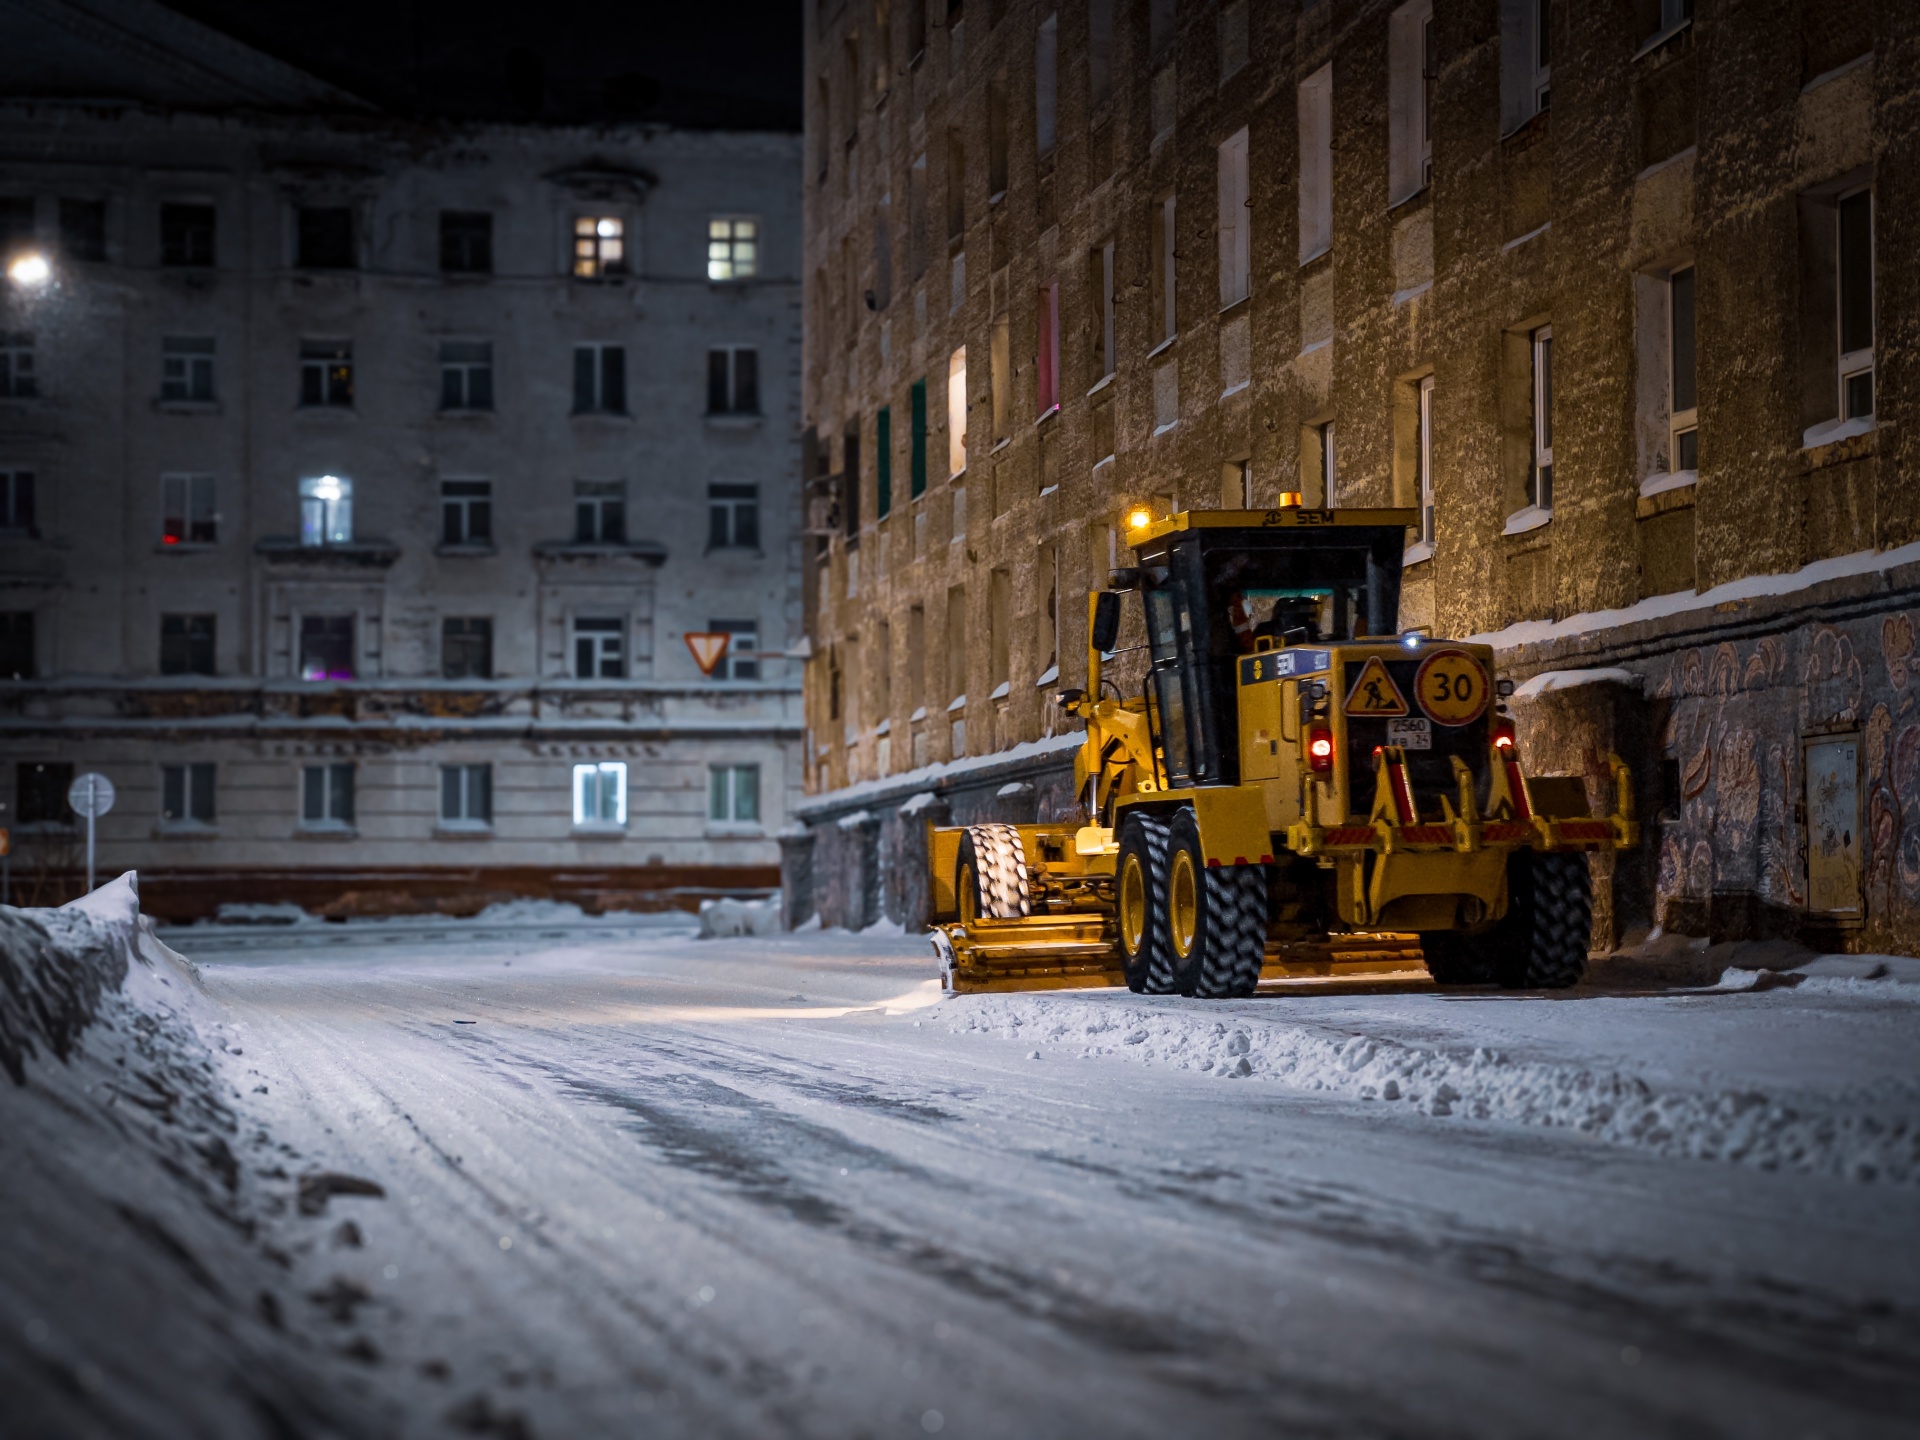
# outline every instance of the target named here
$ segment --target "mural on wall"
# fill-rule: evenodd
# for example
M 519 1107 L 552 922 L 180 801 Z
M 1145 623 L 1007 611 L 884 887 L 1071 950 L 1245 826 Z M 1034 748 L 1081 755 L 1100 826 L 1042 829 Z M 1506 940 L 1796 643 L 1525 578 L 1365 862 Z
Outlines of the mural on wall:
M 1659 839 L 1655 909 L 1662 918 L 1728 914 L 1729 897 L 1751 900 L 1753 920 L 1770 930 L 1791 929 L 1797 918 L 1816 916 L 1865 926 L 1865 944 L 1912 949 L 1920 940 L 1920 662 L 1915 659 L 1915 615 L 1902 611 L 1678 652 L 1653 664 L 1648 697 L 1668 702 L 1664 749 L 1678 783 Z

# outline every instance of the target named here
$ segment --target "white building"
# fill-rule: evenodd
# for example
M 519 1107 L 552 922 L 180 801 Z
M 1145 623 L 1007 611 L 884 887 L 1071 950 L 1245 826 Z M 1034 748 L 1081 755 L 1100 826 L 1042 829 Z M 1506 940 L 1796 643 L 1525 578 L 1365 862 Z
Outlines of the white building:
M 151 909 L 186 916 L 233 897 L 376 909 L 531 893 L 651 905 L 775 883 L 778 829 L 801 785 L 798 596 L 799 137 L 626 126 L 446 125 L 397 120 L 158 7 L 120 0 L 117 28 L 65 29 L 56 2 L 0 13 L 0 279 L 0 822 L 13 825 L 15 893 L 73 862 L 65 778 L 100 769 L 121 795 L 100 834 L 102 868 L 139 867 Z M 686 636 L 727 633 L 728 655 L 705 675 Z

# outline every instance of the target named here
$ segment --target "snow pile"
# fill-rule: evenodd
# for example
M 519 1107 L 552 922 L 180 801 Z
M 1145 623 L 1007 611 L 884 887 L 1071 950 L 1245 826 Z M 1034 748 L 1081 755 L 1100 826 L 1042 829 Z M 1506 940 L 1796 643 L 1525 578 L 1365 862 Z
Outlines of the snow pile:
M 311 915 L 299 905 L 290 902 L 275 903 L 227 902 L 219 905 L 212 921 L 201 923 L 277 925 L 323 923 L 319 917 Z
M 1711 1093 L 1664 1090 L 1624 1070 L 1516 1059 L 1488 1047 L 1452 1050 L 1240 1014 L 1221 1019 L 1219 1007 L 1188 1002 L 1118 1003 L 1040 996 L 982 996 L 950 1000 L 955 1033 L 985 1032 L 1022 1044 L 1062 1045 L 1081 1057 L 1115 1057 L 1236 1079 L 1249 1078 L 1349 1099 L 1390 1103 L 1426 1115 L 1575 1130 L 1602 1142 L 1670 1155 L 1808 1172 L 1845 1179 L 1920 1183 L 1920 1124 L 1912 1114 L 1872 1114 L 1858 1101 L 1784 1100 L 1752 1089 Z
M 780 935 L 783 930 L 781 901 L 777 898 L 757 901 L 745 901 L 729 898 L 702 900 L 698 916 L 698 937 L 703 939 L 747 936 L 768 937 Z
M 274 1234 L 275 1217 L 290 1209 L 299 1185 L 282 1165 L 293 1156 L 241 1116 L 230 1056 L 240 1050 L 190 963 L 156 940 L 129 873 L 61 910 L 0 909 L 0 1208 L 9 1232 L 0 1252 L 0 1393 L 10 1435 L 152 1434 L 155 1415 L 167 1415 L 173 1433 L 198 1435 L 371 1433 L 379 1424 L 343 1386 L 342 1363 L 293 1333 L 297 1306 L 281 1244 L 300 1249 L 299 1238 Z

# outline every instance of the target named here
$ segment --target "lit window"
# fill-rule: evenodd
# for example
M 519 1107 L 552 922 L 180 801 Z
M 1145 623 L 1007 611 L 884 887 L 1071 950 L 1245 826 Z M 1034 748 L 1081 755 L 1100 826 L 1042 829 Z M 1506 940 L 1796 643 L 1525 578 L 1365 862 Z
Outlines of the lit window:
M 626 679 L 626 621 L 619 617 L 578 617 L 573 620 L 574 658 L 574 676 L 580 679 Z
M 627 821 L 627 765 L 623 762 L 580 763 L 573 767 L 573 823 L 577 826 L 624 826 Z
M 316 829 L 346 829 L 353 825 L 355 810 L 355 767 L 350 763 L 332 763 L 303 767 L 301 820 L 304 827 Z
M 352 481 L 341 477 L 324 475 L 299 482 L 302 546 L 351 543 L 352 538 Z
M 215 481 L 212 475 L 168 474 L 162 476 L 162 543 L 169 546 L 185 544 L 212 544 L 217 538 L 217 514 L 215 510 Z
M 162 792 L 161 822 L 164 829 L 187 829 L 210 826 L 215 822 L 215 766 L 211 762 L 161 766 Z
M 163 337 L 163 365 L 162 400 L 172 402 L 210 402 L 214 400 L 214 368 L 215 340 L 211 337 L 170 337 Z
M 459 828 L 485 828 L 492 824 L 492 799 L 491 766 L 486 763 L 440 766 L 441 784 L 440 819 L 443 825 Z
M 625 273 L 627 268 L 624 221 L 618 217 L 596 216 L 579 216 L 575 219 L 573 249 L 573 273 L 576 278 L 597 279 Z
M 749 278 L 758 273 L 758 219 L 735 217 L 715 217 L 709 225 L 707 272 L 711 281 L 728 281 Z
M 709 821 L 723 823 L 758 823 L 760 818 L 759 789 L 760 767 L 756 765 L 724 765 L 710 767 Z
M 959 475 L 965 471 L 967 464 L 967 420 L 966 351 L 963 345 L 951 353 L 949 364 L 948 391 L 948 415 L 949 467 L 950 475 Z

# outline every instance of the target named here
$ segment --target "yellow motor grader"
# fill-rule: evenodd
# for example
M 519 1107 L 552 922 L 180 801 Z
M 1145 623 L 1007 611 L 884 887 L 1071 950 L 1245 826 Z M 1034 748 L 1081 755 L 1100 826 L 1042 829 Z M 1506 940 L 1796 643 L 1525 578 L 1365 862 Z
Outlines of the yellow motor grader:
M 1614 812 L 1592 815 L 1582 778 L 1526 775 L 1489 647 L 1396 631 L 1405 531 L 1418 517 L 1411 509 L 1318 509 L 1290 503 L 1274 510 L 1130 514 L 1126 534 L 1138 564 L 1112 572 L 1108 589 L 1089 596 L 1088 687 L 1059 691 L 1053 701 L 1086 726 L 1075 761 L 1076 817 L 1060 823 L 935 828 L 930 837 L 935 948 L 950 991 L 1020 990 L 1124 983 L 1136 992 L 1224 998 L 1250 995 L 1262 979 L 1320 982 L 1426 972 L 1440 983 L 1563 988 L 1583 974 L 1591 922 L 1589 851 L 1638 843 L 1628 766 L 1613 756 Z M 1139 596 L 1144 626 L 1142 694 L 1125 695 L 1102 669 L 1116 658 L 1124 596 Z

